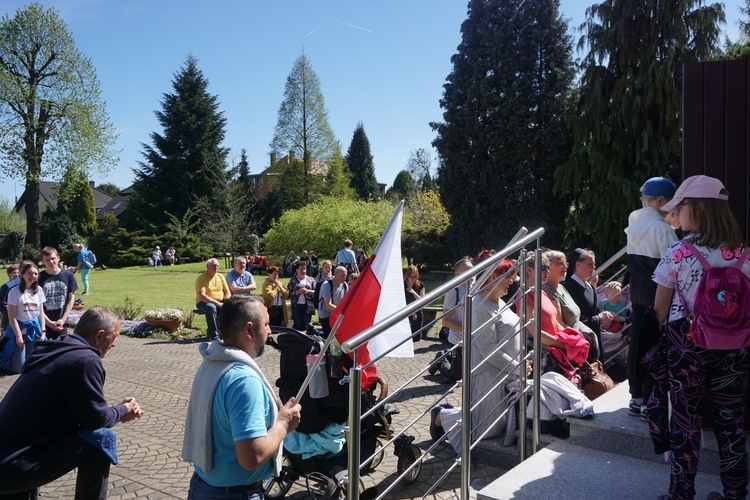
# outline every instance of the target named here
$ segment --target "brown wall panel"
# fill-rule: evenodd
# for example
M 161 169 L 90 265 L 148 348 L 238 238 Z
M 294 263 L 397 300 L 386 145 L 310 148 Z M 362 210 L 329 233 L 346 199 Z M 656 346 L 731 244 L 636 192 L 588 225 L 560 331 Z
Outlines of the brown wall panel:
M 706 69 L 704 75 L 704 98 L 705 108 L 704 131 L 704 174 L 725 180 L 725 160 L 726 118 L 725 111 L 727 106 L 726 101 L 726 78 L 724 62 L 706 63 Z
M 683 178 L 700 174 L 709 175 L 721 179 L 730 191 L 730 204 L 747 241 L 750 228 L 750 60 L 684 64 L 683 72 Z
M 741 228 L 746 232 L 748 217 L 748 199 L 747 186 L 748 182 L 747 155 L 747 132 L 748 128 L 747 115 L 748 98 L 747 61 L 726 61 L 726 98 L 725 102 L 726 126 L 726 135 L 725 146 L 726 150 L 725 173 L 725 184 L 730 191 L 730 204 Z
M 704 92 L 703 81 L 704 67 L 703 63 L 689 63 L 684 65 L 683 86 L 683 136 L 682 147 L 683 177 L 689 177 L 703 172 L 703 152 Z

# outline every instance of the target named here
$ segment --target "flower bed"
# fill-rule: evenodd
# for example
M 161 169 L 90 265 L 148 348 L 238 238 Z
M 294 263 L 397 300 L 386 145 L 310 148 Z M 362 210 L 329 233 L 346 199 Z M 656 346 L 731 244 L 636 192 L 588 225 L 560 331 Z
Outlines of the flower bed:
M 126 319 L 121 319 L 120 326 L 120 333 L 135 338 L 160 337 L 165 337 L 174 339 L 187 336 L 189 337 L 196 332 L 182 328 L 181 322 L 183 318 L 183 313 L 180 309 L 168 308 L 163 309 L 149 310 L 143 315 L 143 319 L 130 320 Z M 73 310 L 69 315 L 69 322 L 72 328 L 79 321 L 84 311 Z M 174 331 L 180 331 L 180 334 L 175 334 Z
M 177 320 L 182 321 L 183 317 L 183 313 L 181 309 L 171 308 L 160 308 L 162 309 L 150 310 L 146 311 L 143 316 L 143 319 L 148 320 L 168 320 L 173 321 Z

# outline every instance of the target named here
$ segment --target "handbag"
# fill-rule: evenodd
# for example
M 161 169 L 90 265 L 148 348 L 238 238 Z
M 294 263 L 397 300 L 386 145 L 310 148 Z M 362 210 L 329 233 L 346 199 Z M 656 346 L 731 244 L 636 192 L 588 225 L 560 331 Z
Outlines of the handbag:
M 592 362 L 585 362 L 579 371 L 582 381 L 583 393 L 591 400 L 593 400 L 610 390 L 614 388 L 614 383 L 610 377 L 605 372 L 603 364 L 599 360 Z
M 316 308 L 314 303 L 312 299 L 306 299 L 305 306 L 305 313 L 309 315 L 314 315 L 316 312 Z

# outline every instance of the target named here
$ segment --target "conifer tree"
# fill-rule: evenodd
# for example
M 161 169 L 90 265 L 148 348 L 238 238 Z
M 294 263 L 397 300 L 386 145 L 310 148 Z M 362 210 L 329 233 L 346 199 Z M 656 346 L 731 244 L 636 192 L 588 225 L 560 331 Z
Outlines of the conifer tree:
M 127 210 L 127 226 L 155 230 L 163 229 L 169 213 L 180 219 L 199 199 L 210 196 L 217 176 L 225 176 L 228 150 L 220 145 L 224 139 L 226 121 L 219 107 L 217 97 L 208 93 L 208 81 L 198 67 L 196 58 L 189 54 L 184 65 L 175 73 L 172 83 L 173 92 L 164 94 L 162 101 L 162 110 L 154 112 L 164 132 L 152 132 L 151 137 L 153 145 L 142 144 L 144 160 L 138 169 L 134 169 L 136 177 L 134 192 Z
M 286 82 L 283 99 L 278 112 L 278 117 L 273 139 L 270 145 L 271 150 L 283 155 L 292 150 L 303 155 L 305 162 L 313 160 L 329 161 L 340 154 L 340 148 L 328 121 L 328 115 L 319 79 L 308 57 L 303 53 L 296 60 Z M 305 165 L 305 173 L 309 175 L 310 165 Z
M 73 167 L 69 167 L 66 171 L 61 182 L 58 186 L 56 192 L 56 197 L 58 205 L 58 211 L 68 216 L 68 217 L 74 225 L 78 234 L 84 236 L 88 234 L 96 228 L 96 208 L 95 208 L 92 188 L 86 178 L 86 174 Z
M 718 49 L 719 24 L 725 20 L 721 4 L 703 5 L 703 0 L 675 0 L 664 2 L 649 0 L 606 0 L 587 9 L 587 18 L 581 28 L 585 30 L 578 46 L 588 51 L 582 61 L 581 89 L 573 124 L 574 144 L 572 155 L 556 175 L 555 191 L 574 197 L 573 209 L 568 226 L 572 231 L 571 246 L 589 246 L 606 258 L 625 245 L 624 229 L 630 211 L 639 207 L 639 187 L 651 176 L 667 176 L 679 184 L 681 153 L 682 66 L 685 62 L 708 60 Z
M 417 193 L 417 187 L 413 177 L 408 170 L 402 170 L 397 175 L 391 187 L 388 191 L 388 198 L 394 201 L 407 200 Z
M 351 186 L 351 182 L 352 174 L 343 158 L 337 157 L 328 162 L 328 173 L 326 174 L 325 181 L 322 192 L 322 196 L 329 196 L 339 198 L 348 198 L 352 199 L 357 196 L 355 191 Z
M 569 133 L 563 119 L 573 76 L 571 39 L 567 33 L 567 24 L 560 15 L 557 0 L 470 0 L 468 7 L 468 17 L 461 26 L 462 40 L 452 60 L 453 67 L 445 85 L 441 104 L 444 122 L 431 124 L 438 134 L 433 143 L 439 154 L 438 180 L 440 197 L 452 220 L 452 233 L 446 235 L 453 250 L 458 255 L 474 252 L 481 247 L 496 247 L 508 241 L 521 226 L 546 228 L 545 245 L 556 246 L 561 242 L 564 201 L 553 198 L 551 189 L 554 170 L 568 158 L 570 150 Z
M 236 166 L 237 174 L 237 180 L 244 189 L 250 190 L 250 172 L 248 159 L 246 150 L 243 148 L 240 153 L 240 160 Z
M 373 200 L 378 198 L 378 184 L 375 176 L 373 158 L 371 151 L 370 144 L 364 129 L 362 122 L 360 122 L 355 129 L 346 157 L 348 167 L 352 175 L 351 184 L 360 199 L 366 201 Z
M 722 58 L 727 59 L 745 59 L 750 58 L 750 0 L 745 0 L 745 6 L 740 6 L 740 10 L 747 18 L 738 20 L 737 24 L 739 28 L 739 35 L 737 40 L 733 41 L 727 38 L 726 43 L 726 51 Z

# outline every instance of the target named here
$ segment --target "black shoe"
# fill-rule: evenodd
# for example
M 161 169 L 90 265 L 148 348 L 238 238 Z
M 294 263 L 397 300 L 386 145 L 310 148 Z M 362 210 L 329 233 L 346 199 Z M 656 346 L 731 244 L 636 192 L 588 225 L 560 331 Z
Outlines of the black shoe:
M 453 408 L 453 405 L 449 403 L 445 403 L 432 409 L 431 412 L 429 432 L 431 437 L 433 441 L 437 441 L 441 439 L 445 434 L 444 430 L 442 426 L 437 424 L 436 420 L 440 412 L 444 408 Z
M 648 417 L 648 411 L 646 405 L 644 405 L 646 404 L 642 405 L 641 410 L 640 419 L 645 422 L 649 422 Z
M 431 375 L 436 375 L 440 368 L 441 364 L 442 363 L 436 363 L 436 362 L 440 357 L 444 355 L 444 351 L 440 351 L 436 353 L 434 358 L 429 368 L 428 369 L 428 373 Z
M 638 403 L 633 399 L 632 398 L 629 402 L 628 410 L 628 414 L 632 416 L 637 416 L 637 417 L 641 416 L 643 403 Z

